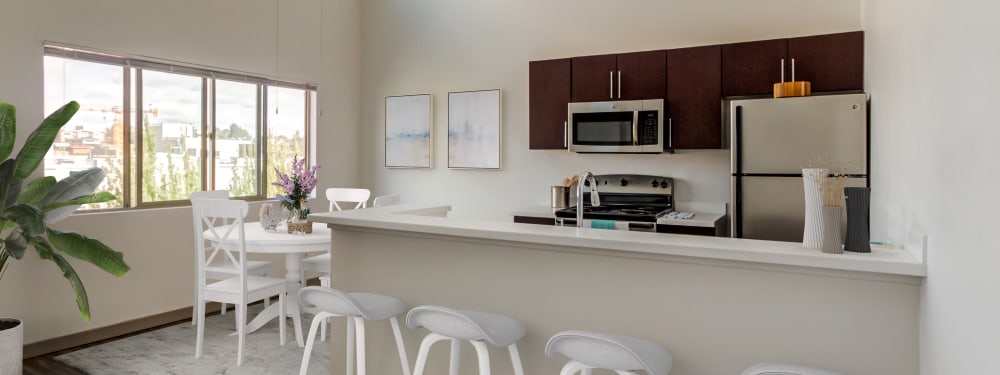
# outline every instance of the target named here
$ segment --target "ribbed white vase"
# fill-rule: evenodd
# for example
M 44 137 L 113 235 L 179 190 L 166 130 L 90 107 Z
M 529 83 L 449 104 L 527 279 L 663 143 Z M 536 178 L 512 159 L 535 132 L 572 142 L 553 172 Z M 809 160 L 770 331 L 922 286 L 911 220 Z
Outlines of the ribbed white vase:
M 823 244 L 824 226 L 821 193 L 821 188 L 827 177 L 829 170 L 820 168 L 807 168 L 802 170 L 804 188 L 805 206 L 805 220 L 803 232 L 803 247 L 810 248 L 821 249 Z

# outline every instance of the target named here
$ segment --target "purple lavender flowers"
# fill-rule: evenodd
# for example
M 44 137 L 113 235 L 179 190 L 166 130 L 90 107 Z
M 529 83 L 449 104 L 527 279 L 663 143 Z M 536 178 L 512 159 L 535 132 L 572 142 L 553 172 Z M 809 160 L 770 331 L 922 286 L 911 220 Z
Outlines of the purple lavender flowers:
M 278 180 L 271 184 L 280 187 L 286 194 L 277 194 L 276 197 L 280 202 L 281 206 L 293 212 L 298 211 L 301 218 L 308 214 L 308 209 L 305 205 L 305 201 L 315 188 L 317 183 L 317 172 L 320 167 L 319 165 L 315 165 L 307 169 L 305 166 L 306 158 L 298 159 L 296 154 L 292 161 L 291 176 L 275 168 L 276 175 Z

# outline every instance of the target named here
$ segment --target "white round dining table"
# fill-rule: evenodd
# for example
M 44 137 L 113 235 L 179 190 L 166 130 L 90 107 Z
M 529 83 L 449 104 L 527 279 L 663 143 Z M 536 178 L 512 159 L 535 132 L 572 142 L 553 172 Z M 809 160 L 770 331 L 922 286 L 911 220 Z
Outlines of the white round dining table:
M 298 346 L 304 347 L 299 306 L 297 299 L 297 291 L 301 288 L 302 272 L 301 265 L 304 254 L 310 252 L 324 252 L 330 250 L 331 240 L 331 233 L 328 227 L 322 224 L 313 224 L 312 233 L 289 234 L 284 226 L 279 226 L 276 232 L 267 231 L 257 222 L 248 222 L 244 224 L 246 251 L 250 253 L 284 254 L 286 272 L 285 277 L 288 281 L 287 292 L 291 298 L 285 298 L 286 304 L 286 313 L 293 318 L 295 335 Z M 270 320 L 279 317 L 278 304 L 271 304 L 255 317 L 247 326 L 247 333 L 254 332 Z M 211 229 L 204 232 L 206 241 L 218 241 L 218 239 Z M 231 236 L 224 245 L 231 244 L 233 249 L 237 247 L 238 236 Z

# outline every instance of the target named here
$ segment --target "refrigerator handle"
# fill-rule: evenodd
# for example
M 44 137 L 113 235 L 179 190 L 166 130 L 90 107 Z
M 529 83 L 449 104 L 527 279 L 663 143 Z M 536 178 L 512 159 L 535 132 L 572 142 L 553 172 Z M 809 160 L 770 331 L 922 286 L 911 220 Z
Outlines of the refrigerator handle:
M 732 229 L 733 237 L 738 238 L 742 238 L 742 210 L 743 206 L 742 197 L 742 124 L 742 106 L 735 106 L 732 116 L 733 132 L 733 212 Z

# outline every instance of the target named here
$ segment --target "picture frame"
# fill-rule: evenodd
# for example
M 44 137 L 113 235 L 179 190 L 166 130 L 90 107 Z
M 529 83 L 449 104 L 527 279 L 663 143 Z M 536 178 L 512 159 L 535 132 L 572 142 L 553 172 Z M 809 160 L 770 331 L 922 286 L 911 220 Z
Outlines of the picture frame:
M 502 170 L 502 100 L 501 89 L 452 92 L 448 92 L 448 168 L 455 169 L 479 169 Z
M 433 102 L 431 94 L 417 94 L 413 95 L 386 96 L 385 101 L 385 168 L 419 168 L 428 169 L 432 168 L 433 156 Z

